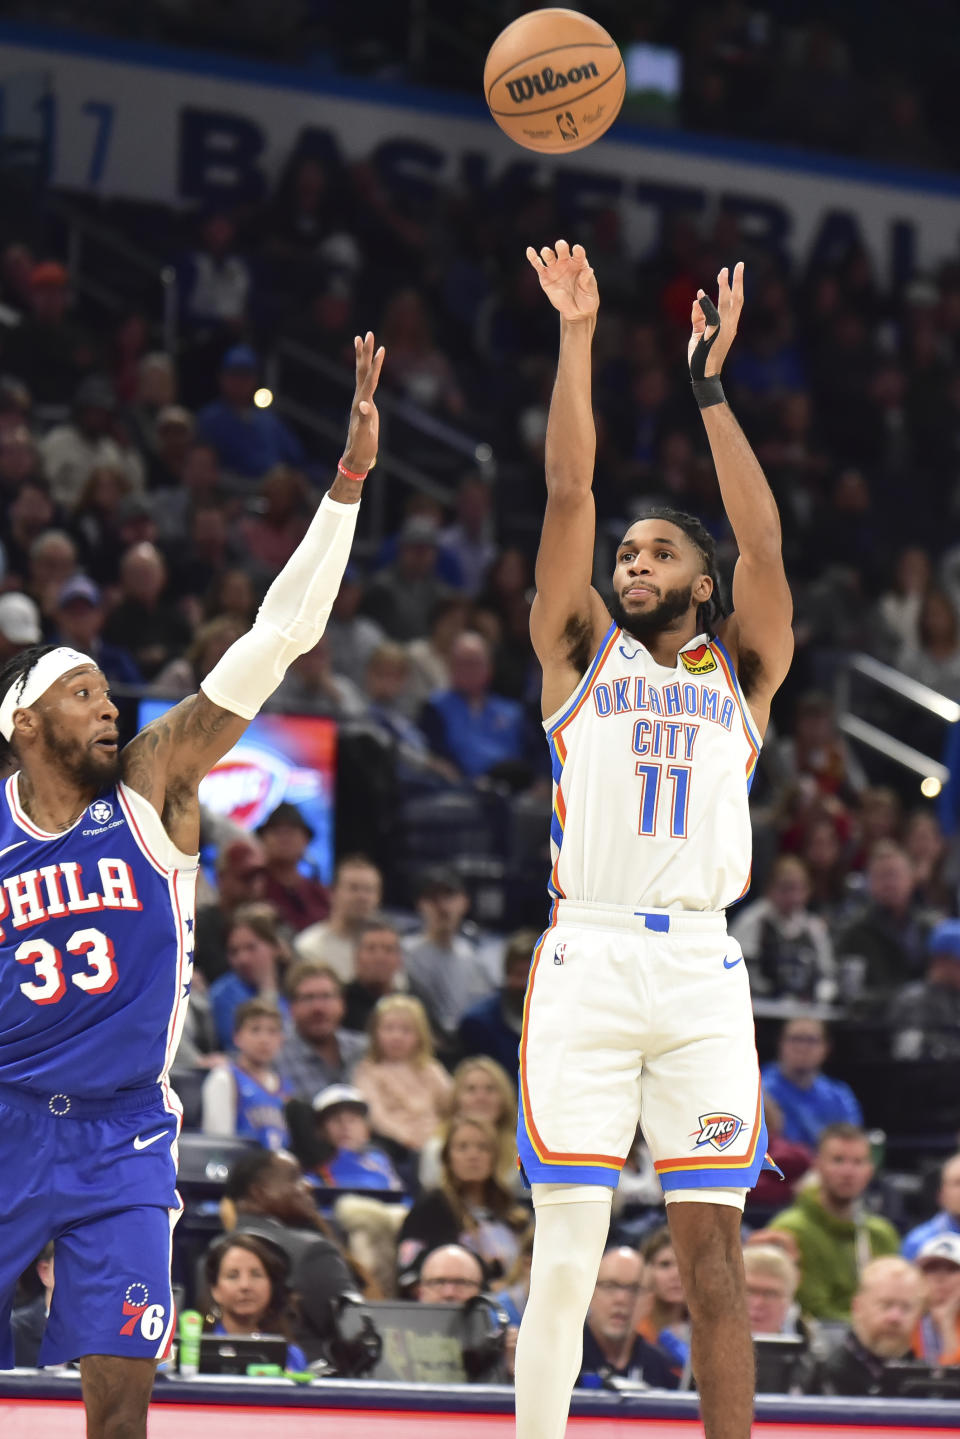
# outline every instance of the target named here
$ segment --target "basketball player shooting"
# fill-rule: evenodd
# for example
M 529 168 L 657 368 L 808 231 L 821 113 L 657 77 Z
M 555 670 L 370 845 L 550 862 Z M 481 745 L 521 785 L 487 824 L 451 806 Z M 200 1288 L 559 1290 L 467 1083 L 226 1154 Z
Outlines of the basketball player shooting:
M 693 304 L 689 364 L 724 503 L 739 551 L 733 582 L 734 614 L 722 616 L 712 540 L 696 518 L 669 508 L 652 509 L 632 523 L 618 547 L 609 609 L 592 585 L 595 531 L 591 347 L 600 297 L 583 248 L 558 240 L 555 250 L 526 251 L 547 297 L 561 315 L 560 354 L 546 437 L 547 504 L 537 563 L 531 635 L 543 672 L 542 709 L 553 769 L 551 924 L 534 951 L 521 1040 L 518 1146 L 537 1212 L 531 1286 L 516 1351 L 517 1432 L 521 1439 L 560 1439 L 580 1362 L 582 1329 L 608 1231 L 612 1197 L 639 1118 L 659 1175 L 692 1322 L 692 1359 L 707 1439 L 746 1439 L 751 1428 L 754 1370 L 741 1260 L 740 1227 L 745 1195 L 767 1162 L 749 984 L 740 949 L 726 932 L 724 910 L 748 888 L 751 848 L 748 791 L 773 698 L 792 656 L 791 598 L 783 567 L 778 511 L 759 464 L 723 397 L 719 374 L 736 332 L 743 301 L 743 265 L 720 273 L 717 307 L 701 291 Z
M 172 1232 L 181 1207 L 175 1188 L 176 1145 L 182 1112 L 166 1078 L 182 1030 L 192 974 L 200 780 L 236 743 L 296 657 L 312 649 L 322 634 L 351 549 L 363 480 L 376 458 L 379 426 L 374 397 L 384 356 L 371 335 L 356 340 L 356 386 L 343 458 L 301 544 L 271 584 L 251 629 L 230 648 L 191 696 L 146 727 L 119 753 L 116 714 L 104 675 L 89 656 L 63 647 L 33 647 L 0 670 L 0 734 L 17 769 L 2 787 L 0 819 L 0 1369 L 14 1363 L 9 1321 L 16 1277 L 52 1237 L 55 1243 L 55 1289 L 38 1362 L 45 1367 L 79 1359 L 89 1439 L 143 1439 L 156 1362 L 168 1352 L 174 1323 L 170 1272 Z

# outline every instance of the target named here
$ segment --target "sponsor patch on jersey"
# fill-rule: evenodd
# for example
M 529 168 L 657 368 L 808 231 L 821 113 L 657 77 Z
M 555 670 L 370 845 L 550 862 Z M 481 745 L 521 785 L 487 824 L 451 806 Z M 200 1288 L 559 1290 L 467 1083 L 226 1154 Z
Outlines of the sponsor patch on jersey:
M 700 675 L 712 672 L 717 669 L 717 664 L 709 645 L 701 645 L 692 649 L 680 652 L 680 659 L 685 669 L 691 674 Z
M 740 1118 L 726 1113 L 714 1112 L 699 1117 L 700 1130 L 693 1133 L 695 1142 L 693 1147 L 698 1148 L 709 1145 L 719 1152 L 725 1151 L 735 1140 L 745 1125 Z
M 101 799 L 94 802 L 90 807 L 89 811 L 92 818 L 98 825 L 105 825 L 113 816 L 113 806 L 109 801 Z

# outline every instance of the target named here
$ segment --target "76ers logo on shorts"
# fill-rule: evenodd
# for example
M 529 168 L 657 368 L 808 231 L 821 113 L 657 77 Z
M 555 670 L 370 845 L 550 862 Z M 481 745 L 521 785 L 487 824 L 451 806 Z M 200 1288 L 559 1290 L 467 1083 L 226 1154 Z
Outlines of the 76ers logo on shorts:
M 699 1116 L 700 1129 L 692 1134 L 695 1140 L 694 1149 L 710 1145 L 719 1152 L 725 1151 L 735 1140 L 744 1126 L 742 1120 L 735 1116 L 717 1112 Z
M 138 1328 L 141 1337 L 151 1343 L 156 1343 L 164 1334 L 166 1327 L 166 1313 L 164 1305 L 149 1302 L 149 1291 L 147 1285 L 141 1282 L 132 1282 L 126 1289 L 122 1308 L 124 1322 L 119 1330 L 120 1335 L 133 1336 Z

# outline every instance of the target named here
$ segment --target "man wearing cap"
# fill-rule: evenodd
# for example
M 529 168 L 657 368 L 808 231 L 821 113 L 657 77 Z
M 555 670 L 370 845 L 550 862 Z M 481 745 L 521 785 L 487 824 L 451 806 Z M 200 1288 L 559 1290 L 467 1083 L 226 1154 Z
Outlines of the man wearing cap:
M 41 642 L 42 636 L 40 613 L 35 603 L 29 596 L 16 592 L 9 592 L 0 596 L 0 665 L 28 647 Z
M 960 1234 L 944 1233 L 925 1242 L 914 1260 L 923 1274 L 927 1288 L 927 1304 L 920 1323 L 914 1346 L 921 1358 L 935 1366 L 960 1366 Z
M 106 616 L 101 593 L 96 584 L 85 575 L 77 574 L 65 582 L 60 590 L 54 615 L 58 642 L 91 656 L 112 684 L 143 685 L 143 678 L 132 656 L 122 647 L 105 642 L 102 638 L 102 631 Z
M 74 508 L 92 471 L 101 466 L 117 469 L 125 476 L 131 489 L 142 490 L 144 482 L 143 466 L 136 452 L 121 449 L 111 434 L 117 409 L 117 398 L 112 382 L 106 377 L 92 375 L 85 378 L 74 393 L 70 420 L 53 427 L 38 444 L 55 501 L 69 510 Z
M 304 452 L 299 439 L 274 412 L 272 407 L 260 408 L 253 403 L 258 386 L 259 359 L 248 345 L 235 345 L 227 351 L 221 364 L 219 383 L 221 398 L 202 408 L 197 417 L 199 437 L 214 447 L 225 470 L 249 480 L 260 479 L 278 464 L 300 467 L 304 462 Z
M 371 1142 L 368 1105 L 360 1090 L 348 1084 L 334 1084 L 321 1091 L 313 1100 L 313 1108 L 319 1133 L 331 1152 L 308 1178 L 329 1188 L 389 1190 L 402 1190 L 403 1185 L 389 1157 Z
M 889 1011 L 893 1057 L 898 1060 L 953 1061 L 960 1059 L 960 920 L 950 919 L 939 924 L 931 933 L 928 940 L 928 961 L 924 980 L 905 985 L 893 998 Z
M 923 1246 L 930 1240 L 945 1234 L 960 1236 L 960 1151 L 949 1157 L 941 1166 L 938 1196 L 939 1210 L 933 1217 L 910 1230 L 903 1240 L 902 1253 L 906 1258 L 915 1259 Z
M 95 342 L 67 316 L 71 298 L 68 274 L 64 266 L 54 261 L 43 261 L 33 267 L 30 277 L 30 315 L 4 339 L 4 365 L 28 385 L 36 403 L 43 405 L 67 405 L 82 377 L 91 371 L 96 361 Z
M 440 1042 L 453 1047 L 459 1022 L 471 1005 L 497 991 L 499 979 L 488 956 L 482 953 L 461 932 L 470 904 L 469 895 L 455 870 L 436 866 L 422 874 L 417 891 L 416 906 L 424 928 L 407 938 L 403 944 L 406 968 L 410 990 L 424 1005 Z
M 263 845 L 268 873 L 266 899 L 274 906 L 280 917 L 297 934 L 308 925 L 325 920 L 331 910 L 327 889 L 317 879 L 302 872 L 301 868 L 307 847 L 315 832 L 295 805 L 283 801 L 269 814 L 256 831 Z

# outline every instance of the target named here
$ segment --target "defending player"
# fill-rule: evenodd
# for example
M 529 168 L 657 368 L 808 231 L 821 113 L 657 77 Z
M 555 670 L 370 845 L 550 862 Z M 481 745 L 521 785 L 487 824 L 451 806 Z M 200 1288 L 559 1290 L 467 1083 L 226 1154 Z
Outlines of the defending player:
M 560 356 L 546 439 L 547 504 L 538 557 L 531 634 L 543 671 L 542 710 L 554 768 L 552 923 L 534 951 L 521 1044 L 519 1150 L 537 1208 L 532 1284 L 515 1355 L 519 1439 L 560 1439 L 580 1359 L 582 1327 L 607 1234 L 612 1196 L 639 1117 L 664 1189 L 671 1232 L 693 1321 L 692 1359 L 708 1439 L 747 1439 L 752 1417 L 753 1357 L 744 1294 L 739 1225 L 745 1196 L 765 1162 L 765 1139 L 748 980 L 740 951 L 726 933 L 724 910 L 748 888 L 751 850 L 748 789 L 773 697 L 792 658 L 791 599 L 782 563 L 779 515 L 759 465 L 725 401 L 718 376 L 735 334 L 743 299 L 742 265 L 719 275 L 719 313 L 701 291 L 693 306 L 689 361 L 724 503 L 740 551 L 733 582 L 734 615 L 721 618 L 711 538 L 693 517 L 661 508 L 634 522 L 618 548 L 610 611 L 593 588 L 595 435 L 591 405 L 591 343 L 600 297 L 584 251 L 560 241 L 554 250 L 526 251 L 561 319 Z
M 356 341 L 356 386 L 344 455 L 304 539 L 268 590 L 251 630 L 231 647 L 194 694 L 151 724 L 118 754 L 115 706 L 96 662 L 73 650 L 48 646 L 28 650 L 0 671 L 0 731 L 19 768 L 3 785 L 0 808 L 0 1368 L 13 1365 L 8 1319 L 16 1276 L 51 1237 L 55 1240 L 56 1285 L 39 1363 L 49 1365 L 79 1359 L 90 1439 L 142 1439 L 156 1362 L 167 1351 L 174 1322 L 170 1277 L 172 1231 L 181 1207 L 174 1183 L 180 1108 L 166 1081 L 179 1038 L 191 983 L 199 818 L 198 787 L 203 776 L 233 747 L 294 659 L 311 648 L 322 634 L 350 552 L 362 483 L 378 452 L 378 414 L 373 400 L 384 356 L 370 335 Z

